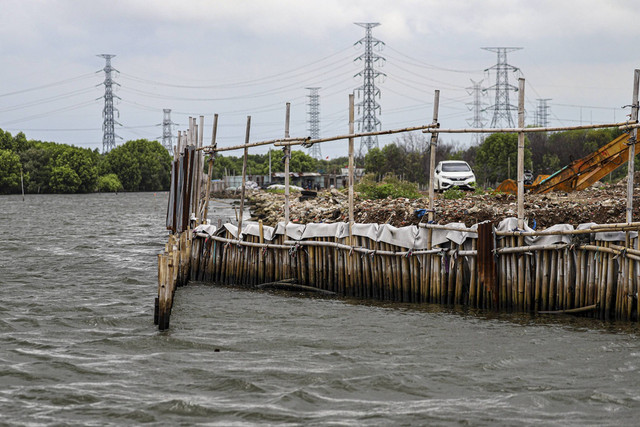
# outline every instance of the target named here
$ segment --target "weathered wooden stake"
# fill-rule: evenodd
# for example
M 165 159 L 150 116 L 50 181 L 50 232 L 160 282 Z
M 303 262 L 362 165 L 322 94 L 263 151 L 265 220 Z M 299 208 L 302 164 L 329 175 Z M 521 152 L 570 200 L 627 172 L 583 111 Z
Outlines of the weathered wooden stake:
M 212 177 L 212 172 L 214 160 L 215 152 L 211 150 L 208 166 L 208 173 L 206 189 L 204 211 L 202 220 L 205 224 L 208 217 L 208 213 L 210 193 L 210 189 Z M 212 133 L 212 139 L 211 144 L 214 149 L 217 145 L 216 142 L 217 130 L 218 118 L 218 114 L 214 114 L 213 128 Z
M 244 203 L 246 187 L 246 171 L 247 167 L 248 147 L 245 146 L 244 151 L 243 159 L 242 180 L 241 193 L 240 208 L 240 212 L 238 222 L 238 240 L 241 240 L 242 230 L 242 225 L 244 210 Z M 247 116 L 247 120 L 245 140 L 245 143 L 248 144 L 250 135 L 251 120 L 251 116 Z
M 285 233 L 286 237 L 286 229 L 289 223 L 290 219 L 290 169 L 289 171 L 290 163 L 290 147 L 285 145 L 284 150 L 284 157 L 285 191 L 285 202 L 284 211 Z M 290 114 L 290 103 L 286 103 L 285 128 L 284 134 L 285 138 L 289 138 Z
M 352 245 L 352 228 L 354 220 L 354 147 L 354 138 L 349 138 L 348 149 L 349 160 L 348 167 L 348 183 L 349 187 L 348 192 L 349 226 L 349 244 Z M 354 134 L 354 93 L 349 94 L 349 133 Z
M 436 161 L 437 142 L 438 136 L 437 132 L 432 132 L 429 146 L 430 154 L 429 190 L 428 195 L 429 199 L 428 212 L 428 222 L 431 223 L 434 221 L 435 200 L 435 192 L 434 185 Z M 433 119 L 432 123 L 436 126 L 438 122 L 439 106 L 439 95 L 440 91 L 436 89 L 434 95 Z M 427 245 L 428 249 L 432 249 L 432 229 L 428 229 L 428 238 Z

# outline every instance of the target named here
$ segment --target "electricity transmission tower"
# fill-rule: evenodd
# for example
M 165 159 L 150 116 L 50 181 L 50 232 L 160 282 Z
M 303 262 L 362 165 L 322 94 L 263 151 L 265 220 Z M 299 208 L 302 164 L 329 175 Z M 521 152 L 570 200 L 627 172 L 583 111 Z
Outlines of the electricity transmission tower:
M 309 100 L 308 106 L 309 124 L 310 139 L 318 139 L 320 135 L 319 120 L 319 87 L 309 87 L 307 88 L 310 92 L 308 96 Z M 312 157 L 318 160 L 322 159 L 321 149 L 320 144 L 314 144 L 308 148 L 308 154 Z
M 176 125 L 171 121 L 171 109 L 163 109 L 163 120 L 162 125 L 163 129 L 162 138 L 162 145 L 168 150 L 169 154 L 173 154 L 173 144 L 172 125 Z
M 487 47 L 482 49 L 497 53 L 497 64 L 484 71 L 494 70 L 496 74 L 496 84 L 486 89 L 495 91 L 495 104 L 487 108 L 494 111 L 490 126 L 492 128 L 507 127 L 511 128 L 515 127 L 512 115 L 512 111 L 517 111 L 517 107 L 510 104 L 509 97 L 509 91 L 518 91 L 517 87 L 509 84 L 508 75 L 509 71 L 515 72 L 519 69 L 507 63 L 507 53 L 522 49 L 518 47 Z
M 115 139 L 116 137 L 121 138 L 115 134 L 115 123 L 120 124 L 115 121 L 114 114 L 118 112 L 114 107 L 113 98 L 121 99 L 119 97 L 113 94 L 112 85 L 118 85 L 118 83 L 114 82 L 112 76 L 112 71 L 119 72 L 111 66 L 111 58 L 115 57 L 115 55 L 109 54 L 96 55 L 105 59 L 105 66 L 103 70 L 105 73 L 105 78 L 104 82 L 105 90 L 104 98 L 105 102 L 103 110 L 103 154 L 116 147 Z
M 362 115 L 359 120 L 359 129 L 363 132 L 373 132 L 379 129 L 380 125 L 380 121 L 376 116 L 376 111 L 380 111 L 380 105 L 376 102 L 375 97 L 380 98 L 380 90 L 375 87 L 375 79 L 380 76 L 385 76 L 385 74 L 375 69 L 374 64 L 384 64 L 385 58 L 373 52 L 375 46 L 380 51 L 385 44 L 372 36 L 372 28 L 382 24 L 376 23 L 354 23 L 357 25 L 365 28 L 365 36 L 353 45 L 364 45 L 364 53 L 354 60 L 362 60 L 364 64 L 364 69 L 353 77 L 363 76 L 363 85 L 357 88 L 358 96 L 362 95 L 362 101 L 357 104 L 358 110 L 358 115 L 362 110 Z M 369 150 L 374 147 L 378 147 L 378 141 L 377 136 L 362 137 L 359 151 L 359 155 L 362 156 Z
M 535 114 L 535 127 L 548 127 L 549 123 L 549 110 L 548 112 L 549 107 L 548 102 L 552 99 L 536 99 L 537 103 Z
M 482 97 L 484 94 L 481 84 L 482 84 L 482 80 L 478 82 L 471 80 L 473 86 L 466 88 L 469 94 L 473 96 L 473 101 L 465 104 L 468 105 L 473 112 L 473 117 L 468 119 L 467 118 L 467 123 L 473 128 L 483 129 L 486 121 L 484 115 L 484 104 Z M 483 135 L 479 133 L 474 133 L 472 137 L 471 143 L 476 145 L 481 143 L 483 139 Z

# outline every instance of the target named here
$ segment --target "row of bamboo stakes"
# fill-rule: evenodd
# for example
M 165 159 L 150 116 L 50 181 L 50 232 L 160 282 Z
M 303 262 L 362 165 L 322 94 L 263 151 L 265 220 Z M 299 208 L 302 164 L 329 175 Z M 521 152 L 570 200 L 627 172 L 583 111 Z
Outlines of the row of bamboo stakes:
M 605 241 L 596 241 L 571 245 L 563 243 L 543 246 L 519 246 L 518 236 L 501 236 L 493 248 L 493 233 L 488 239 L 474 238 L 463 248 L 452 242 L 442 247 L 436 246 L 430 250 L 410 250 L 358 236 L 345 238 L 323 237 L 298 241 L 287 240 L 283 235 L 276 236 L 272 242 L 265 243 L 263 237 L 248 235 L 239 240 L 227 231 L 221 236 L 197 236 L 192 241 L 189 272 L 191 280 L 255 288 L 265 283 L 290 282 L 347 297 L 409 303 L 434 303 L 513 312 L 583 313 L 587 316 L 603 319 L 638 320 L 639 308 L 637 294 L 640 281 L 640 251 Z M 477 248 L 490 242 L 489 251 Z M 487 278 L 486 269 L 493 269 L 493 275 Z M 637 238 L 632 243 L 637 248 Z

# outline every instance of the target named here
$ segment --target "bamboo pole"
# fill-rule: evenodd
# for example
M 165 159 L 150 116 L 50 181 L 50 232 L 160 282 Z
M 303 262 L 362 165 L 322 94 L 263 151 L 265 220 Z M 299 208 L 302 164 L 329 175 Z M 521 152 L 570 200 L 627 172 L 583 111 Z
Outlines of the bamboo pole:
M 520 131 L 518 134 L 517 159 L 517 206 L 518 230 L 524 230 L 524 149 L 525 137 L 524 132 Z M 525 109 L 524 105 L 525 99 L 525 78 L 519 78 L 519 89 L 518 118 L 518 125 L 522 130 L 524 127 L 524 117 Z M 520 247 L 522 244 L 520 241 L 519 243 Z
M 210 153 L 209 161 L 208 166 L 208 173 L 206 189 L 204 211 L 202 219 L 203 223 L 206 223 L 208 216 L 209 203 L 210 193 L 210 189 L 212 177 L 212 173 L 214 160 L 214 153 Z M 214 116 L 213 126 L 212 133 L 212 146 L 216 146 L 217 127 L 218 121 L 218 115 L 217 112 Z
M 354 219 L 354 145 L 354 139 L 352 136 L 348 141 L 348 154 L 349 158 L 348 169 L 348 183 L 349 187 L 348 194 L 349 236 L 350 241 L 349 244 L 353 245 L 352 238 L 352 230 Z M 349 133 L 354 134 L 354 93 L 349 94 Z
M 422 130 L 437 128 L 437 125 L 430 124 L 428 125 L 424 125 L 412 127 L 407 127 L 399 129 L 386 130 L 356 133 L 316 139 L 304 138 L 292 139 L 289 141 L 279 141 L 272 144 L 276 146 L 287 146 L 307 144 L 312 144 L 328 142 L 352 138 L 358 138 L 370 136 L 374 136 L 394 134 Z
M 242 179 L 240 207 L 240 213 L 238 221 L 238 240 L 241 240 L 242 232 L 242 225 L 244 210 L 244 203 L 246 187 L 246 171 L 247 167 L 248 147 L 244 148 L 243 162 L 242 175 Z M 244 141 L 248 143 L 250 135 L 251 120 L 251 116 L 247 116 L 246 133 Z
M 285 240 L 287 236 L 286 232 L 290 219 L 290 173 L 289 169 L 290 165 L 290 149 L 287 145 L 284 150 L 284 160 L 285 164 L 284 168 L 285 178 L 285 199 L 284 214 Z M 285 128 L 284 132 L 285 138 L 289 138 L 290 114 L 290 103 L 286 102 L 285 124 Z
M 429 189 L 428 198 L 429 196 L 428 215 L 428 222 L 430 223 L 434 222 L 435 200 L 435 191 L 434 186 L 437 144 L 438 134 L 432 131 L 429 145 L 430 155 Z M 435 90 L 434 95 L 433 120 L 432 121 L 433 125 L 437 125 L 439 112 L 439 96 L 440 90 Z M 428 237 L 427 244 L 428 249 L 432 249 L 432 229 L 428 229 Z
M 638 123 L 630 120 L 625 122 L 609 123 L 586 125 L 551 127 L 537 127 L 523 128 L 519 127 L 515 128 L 468 128 L 446 129 L 438 127 L 438 133 L 517 133 L 522 132 L 527 133 L 548 132 L 552 132 L 574 130 L 580 130 L 604 128 L 617 128 L 624 130 L 634 129 L 640 126 Z M 425 129 L 422 133 L 430 133 L 430 129 Z

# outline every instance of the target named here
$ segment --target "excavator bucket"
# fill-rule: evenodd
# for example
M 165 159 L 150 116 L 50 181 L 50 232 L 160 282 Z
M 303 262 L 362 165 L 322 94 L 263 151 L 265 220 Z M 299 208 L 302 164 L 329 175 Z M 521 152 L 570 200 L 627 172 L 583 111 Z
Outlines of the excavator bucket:
M 497 187 L 495 191 L 500 193 L 504 193 L 517 194 L 517 182 L 514 180 L 510 179 L 506 179 Z
M 629 154 L 629 135 L 623 134 L 594 152 L 580 159 L 574 161 L 568 165 L 551 175 L 539 175 L 531 186 L 525 186 L 532 194 L 543 194 L 552 191 L 558 191 L 569 192 L 582 190 L 590 186 L 627 162 Z M 496 191 L 506 193 L 517 194 L 517 182 L 508 178 L 498 186 Z M 636 154 L 640 143 L 636 142 Z

